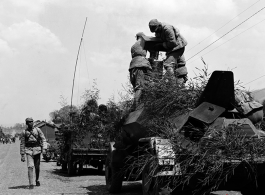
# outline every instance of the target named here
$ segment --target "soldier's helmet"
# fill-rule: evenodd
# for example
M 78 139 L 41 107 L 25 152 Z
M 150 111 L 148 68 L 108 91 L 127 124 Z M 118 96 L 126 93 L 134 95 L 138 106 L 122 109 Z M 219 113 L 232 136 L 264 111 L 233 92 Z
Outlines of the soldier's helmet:
M 142 32 L 139 32 L 136 34 L 136 38 L 145 36 L 146 35 Z
M 100 107 L 98 107 L 101 112 L 107 112 L 108 109 L 106 105 L 102 104 L 100 105 L 98 106 Z
M 27 118 L 25 119 L 26 123 L 29 122 L 33 122 L 33 119 L 29 117 L 30 118 Z
M 161 25 L 161 23 L 156 19 L 152 19 L 151 21 L 150 19 L 149 26 L 151 32 L 156 32 L 158 29 L 159 25 Z

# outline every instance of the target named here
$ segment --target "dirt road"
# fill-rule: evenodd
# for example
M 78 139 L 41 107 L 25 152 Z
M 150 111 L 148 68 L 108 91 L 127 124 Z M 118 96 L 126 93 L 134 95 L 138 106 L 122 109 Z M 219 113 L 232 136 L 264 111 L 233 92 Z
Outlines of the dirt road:
M 84 173 L 80 176 L 76 176 L 70 177 L 64 172 L 62 172 L 60 167 L 56 166 L 56 162 L 49 162 L 41 161 L 41 168 L 40 179 L 41 185 L 40 187 L 36 187 L 32 190 L 28 190 L 28 183 L 26 162 L 20 162 L 19 146 L 19 142 L 17 139 L 16 143 L 8 144 L 0 144 L 0 194 L 7 195 L 11 194 L 18 195 L 34 194 L 47 195 L 59 194 L 64 195 L 71 195 L 75 194 L 79 195 L 83 194 L 96 195 L 110 195 L 106 190 L 105 184 L 104 171 L 99 175 L 96 169 L 90 168 L 85 168 Z M 141 182 L 125 182 L 123 186 L 122 191 L 119 195 L 141 195 Z M 220 192 L 215 194 L 226 195 L 226 194 L 233 195 L 240 195 L 240 193 L 232 192 Z
M 104 171 L 99 175 L 96 169 L 90 168 L 85 168 L 84 173 L 80 176 L 69 177 L 65 172 L 62 172 L 60 167 L 56 166 L 56 162 L 50 162 L 46 163 L 45 161 L 41 160 L 41 168 L 40 179 L 41 185 L 40 187 L 36 187 L 32 190 L 28 189 L 27 169 L 26 164 L 20 161 L 19 146 L 19 142 L 18 140 L 13 144 L 0 144 L 0 194 L 6 195 L 13 194 L 17 195 L 28 194 L 45 194 L 49 195 L 56 194 L 56 195 L 61 194 L 65 195 L 72 194 L 106 195 L 110 194 L 106 190 L 105 184 Z M 123 189 L 123 192 L 119 195 L 141 195 L 141 182 L 125 182 Z

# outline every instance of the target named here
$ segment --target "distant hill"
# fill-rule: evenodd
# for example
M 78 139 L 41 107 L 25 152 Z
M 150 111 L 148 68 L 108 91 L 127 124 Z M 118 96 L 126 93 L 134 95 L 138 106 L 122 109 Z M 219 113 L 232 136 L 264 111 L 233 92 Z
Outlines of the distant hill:
M 254 99 L 258 100 L 260 103 L 264 103 L 263 102 L 265 99 L 265 88 L 264 88 L 262 89 L 261 89 L 253 91 L 252 92 Z

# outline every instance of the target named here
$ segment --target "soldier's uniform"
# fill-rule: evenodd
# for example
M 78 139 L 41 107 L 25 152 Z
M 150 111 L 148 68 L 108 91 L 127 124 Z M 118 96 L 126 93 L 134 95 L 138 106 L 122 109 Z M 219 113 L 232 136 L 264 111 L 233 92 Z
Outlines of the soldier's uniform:
M 187 43 L 186 39 L 182 36 L 177 28 L 172 25 L 160 22 L 156 19 L 152 19 L 149 23 L 149 27 L 151 32 L 155 32 L 155 36 L 159 38 L 163 41 L 163 43 L 159 43 L 156 47 L 166 51 L 166 58 L 164 61 L 164 67 L 170 75 L 174 75 L 177 79 L 177 82 L 184 83 L 187 81 L 187 74 L 188 74 L 186 66 L 185 67 L 186 63 L 184 56 L 185 47 Z
M 141 37 L 145 35 L 141 32 L 136 34 L 137 40 L 131 48 L 131 52 L 132 60 L 131 60 L 129 69 L 130 75 L 130 81 L 133 87 L 135 92 L 134 103 L 133 107 L 137 108 L 139 104 L 139 100 L 142 92 L 143 86 L 148 79 L 146 78 L 151 77 L 152 72 L 152 68 L 150 62 L 146 59 L 147 51 L 143 49 Z
M 33 167 L 35 167 L 36 182 L 36 186 L 40 185 L 39 181 L 40 163 L 40 158 L 42 151 L 46 151 L 47 149 L 47 143 L 45 137 L 43 133 L 40 129 L 36 127 L 32 129 L 28 127 L 27 129 L 23 130 L 21 135 L 20 150 L 21 157 L 22 161 L 25 161 L 25 154 L 27 159 L 28 175 L 30 188 L 33 188 Z M 26 120 L 26 124 L 33 122 L 33 118 L 27 118 Z

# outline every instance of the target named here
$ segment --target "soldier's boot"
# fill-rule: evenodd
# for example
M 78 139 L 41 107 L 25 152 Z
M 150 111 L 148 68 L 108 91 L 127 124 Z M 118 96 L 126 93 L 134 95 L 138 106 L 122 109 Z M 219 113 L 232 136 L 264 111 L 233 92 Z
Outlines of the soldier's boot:
M 34 188 L 33 183 L 33 167 L 29 167 L 28 170 L 29 185 L 29 189 L 33 189 Z
M 182 85 L 184 85 L 188 79 L 187 75 L 188 73 L 187 69 L 184 63 L 184 66 L 183 64 L 179 64 L 177 69 L 175 69 L 175 75 L 177 79 L 177 84 Z

